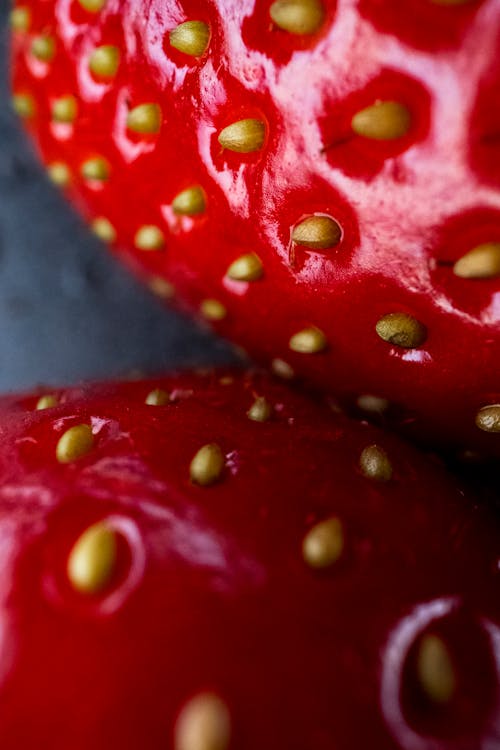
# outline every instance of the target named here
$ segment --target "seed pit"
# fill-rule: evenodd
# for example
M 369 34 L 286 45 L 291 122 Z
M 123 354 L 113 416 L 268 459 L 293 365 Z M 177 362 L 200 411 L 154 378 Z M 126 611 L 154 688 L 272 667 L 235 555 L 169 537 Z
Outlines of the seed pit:
M 325 90 L 322 115 L 319 122 L 323 145 L 322 152 L 333 168 L 342 169 L 347 175 L 364 179 L 370 179 L 386 166 L 388 160 L 393 159 L 427 137 L 430 125 L 431 101 L 428 90 L 417 80 L 391 69 L 385 69 L 362 89 L 354 91 L 340 100 L 336 92 Z M 395 181 L 404 179 L 405 164 L 399 162 L 391 166 Z
M 465 612 L 458 610 L 449 616 L 435 621 L 418 635 L 408 651 L 402 674 L 402 704 L 408 723 L 422 735 L 450 739 L 468 735 L 474 737 L 479 736 L 493 707 L 498 683 L 498 675 L 489 638 L 483 627 Z

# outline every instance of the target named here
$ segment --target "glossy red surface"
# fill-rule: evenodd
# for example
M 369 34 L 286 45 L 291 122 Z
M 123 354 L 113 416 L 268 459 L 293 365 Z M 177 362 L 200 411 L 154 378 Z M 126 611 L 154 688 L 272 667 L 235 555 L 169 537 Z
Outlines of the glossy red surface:
M 59 405 L 35 412 L 38 394 L 0 400 L 0 552 L 3 573 L 0 582 L 0 743 L 3 750 L 165 749 L 314 750 L 492 750 L 500 735 L 500 632 L 498 519 L 463 495 L 437 461 L 429 460 L 395 438 L 367 425 L 348 421 L 259 374 L 214 373 L 203 376 L 183 375 L 155 381 L 90 386 L 55 392 Z M 82 533 L 101 520 L 121 539 L 115 570 L 101 594 L 78 593 L 67 576 L 68 554 Z M 194 695 L 212 691 L 227 705 L 231 720 L 230 744 L 174 744 L 174 728 L 180 711 Z M 440 636 L 453 662 L 456 688 L 450 701 L 438 704 L 426 699 L 415 674 L 415 650 L 428 633 Z M 302 553 L 303 539 L 316 524 L 332 517 L 339 519 L 345 540 L 339 560 L 321 570 L 307 566 Z M 226 464 L 217 484 L 195 487 L 188 478 L 191 458 L 207 442 L 220 445 Z M 67 428 L 82 423 L 91 424 L 95 442 L 90 452 L 69 464 L 58 463 L 54 449 Z M 388 482 L 369 479 L 360 471 L 360 453 L 374 442 L 387 453 L 394 473 Z M 257 396 L 266 398 L 272 410 L 268 422 L 249 421 L 247 412 Z M 146 395 L 157 386 L 172 395 L 167 406 L 146 406 Z
M 438 4 L 429 0 L 393 1 L 349 0 L 325 3 L 326 19 L 318 34 L 297 37 L 273 26 L 265 0 L 110 0 L 98 14 L 84 11 L 78 0 L 24 1 L 33 14 L 29 31 L 14 34 L 14 91 L 33 95 L 37 114 L 25 121 L 48 164 L 60 159 L 69 166 L 73 177 L 67 191 L 88 219 L 104 215 L 117 230 L 116 254 L 146 277 L 164 277 L 174 284 L 178 303 L 197 313 L 204 298 L 220 300 L 228 314 L 214 326 L 262 361 L 285 360 L 297 376 L 338 395 L 344 404 L 353 406 L 360 396 L 373 395 L 389 402 L 388 422 L 414 436 L 438 443 L 500 455 L 500 432 L 484 433 L 475 426 L 478 409 L 500 402 L 500 291 L 498 275 L 481 281 L 457 277 L 452 264 L 478 243 L 500 242 L 500 129 L 498 100 L 500 0 L 474 0 L 460 4 Z M 406 136 L 380 142 L 353 134 L 350 124 L 353 114 L 380 99 L 394 99 L 406 105 L 412 121 Z M 331 215 L 342 227 L 342 239 L 334 249 L 316 252 L 295 246 L 290 233 L 300 220 L 315 213 Z M 410 313 L 426 326 L 428 337 L 417 349 L 402 349 L 378 338 L 374 327 L 381 316 L 394 312 Z M 262 150 L 244 155 L 221 149 L 216 136 L 227 124 L 252 116 L 266 122 L 266 141 Z M 210 26 L 210 43 L 203 57 L 191 57 L 171 47 L 168 33 L 185 20 L 202 20 Z M 159 103 L 164 117 L 159 134 L 135 136 L 125 127 L 128 110 L 144 102 Z M 102 44 L 117 45 L 122 61 L 112 81 L 95 80 L 87 66 L 92 48 Z M 294 333 L 310 325 L 320 327 L 329 343 L 326 351 L 314 355 L 291 352 L 287 343 Z M 195 217 L 178 217 L 171 208 L 175 195 L 193 184 L 203 186 L 207 210 Z M 257 252 L 265 269 L 261 280 L 250 282 L 228 280 L 229 264 L 247 252 Z M 78 98 L 78 116 L 72 125 L 51 124 L 50 106 L 55 98 L 69 94 Z M 165 247 L 152 253 L 134 249 L 134 238 L 139 227 L 154 224 L 165 233 Z M 111 174 L 105 183 L 87 182 L 80 176 L 81 163 L 98 154 L 108 159 Z M 33 37 L 42 31 L 57 39 L 56 54 L 50 63 L 37 62 L 30 50 Z

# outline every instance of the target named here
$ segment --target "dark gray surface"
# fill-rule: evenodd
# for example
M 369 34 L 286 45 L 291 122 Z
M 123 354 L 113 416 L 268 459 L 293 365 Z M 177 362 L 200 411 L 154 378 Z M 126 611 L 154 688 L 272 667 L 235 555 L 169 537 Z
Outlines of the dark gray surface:
M 0 0 L 0 391 L 28 388 L 41 383 L 63 383 L 125 375 L 136 369 L 151 373 L 178 367 L 231 361 L 232 356 L 229 346 L 200 330 L 184 318 L 168 310 L 108 257 L 104 248 L 89 233 L 43 174 L 10 108 L 7 21 L 10 0 Z

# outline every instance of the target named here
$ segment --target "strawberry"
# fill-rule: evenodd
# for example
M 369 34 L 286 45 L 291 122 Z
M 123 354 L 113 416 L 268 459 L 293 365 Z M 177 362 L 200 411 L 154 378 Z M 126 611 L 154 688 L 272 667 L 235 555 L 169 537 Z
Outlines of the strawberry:
M 439 464 L 366 423 L 353 423 L 258 373 L 222 372 L 52 391 L 0 399 L 0 439 L 1 636 L 0 743 L 3 750 L 163 749 L 178 750 L 276 750 L 356 750 L 368 746 L 377 750 L 491 750 L 500 738 L 499 678 L 498 522 L 486 508 L 468 500 Z
M 95 230 L 163 296 L 175 298 L 287 378 L 295 375 L 338 395 L 342 403 L 357 409 L 368 403 L 385 412 L 386 421 L 418 438 L 500 456 L 500 85 L 500 0 L 214 0 L 55 0 L 51 2 L 20 0 L 13 12 L 14 101 L 46 162 L 51 177 L 81 209 Z

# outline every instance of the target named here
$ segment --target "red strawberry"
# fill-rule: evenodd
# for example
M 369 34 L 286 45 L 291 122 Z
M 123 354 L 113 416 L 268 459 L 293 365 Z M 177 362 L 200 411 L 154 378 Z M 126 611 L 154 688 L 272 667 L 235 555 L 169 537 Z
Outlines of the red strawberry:
M 109 750 L 231 750 L 360 750 L 494 750 L 500 737 L 500 688 L 498 562 L 500 552 L 498 526 L 486 509 L 468 502 L 440 466 L 371 426 L 349 422 L 262 376 L 221 373 L 204 376 L 184 375 L 155 381 L 92 386 L 0 401 L 0 550 L 2 555 L 0 653 L 0 745 L 3 750 Z
M 170 297 L 176 289 L 182 302 L 285 376 L 299 375 L 338 394 L 347 405 L 375 403 L 393 424 L 419 437 L 500 455 L 500 0 L 211 0 L 56 0 L 49 2 L 22 0 L 14 12 L 14 90 L 17 104 L 47 163 L 51 176 L 77 202 L 100 236 L 116 245 L 117 254 L 139 268 L 158 292 Z

